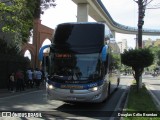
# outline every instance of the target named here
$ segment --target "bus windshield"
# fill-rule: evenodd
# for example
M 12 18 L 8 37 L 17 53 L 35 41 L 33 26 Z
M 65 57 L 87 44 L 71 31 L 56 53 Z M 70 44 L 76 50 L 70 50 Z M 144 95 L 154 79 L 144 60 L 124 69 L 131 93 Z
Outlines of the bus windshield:
M 82 24 L 78 23 L 80 24 L 62 24 L 57 26 L 53 39 L 53 43 L 55 44 L 55 48 L 59 51 L 61 50 L 62 52 L 65 51 L 69 52 L 71 51 L 77 53 L 95 53 L 100 52 L 102 47 L 103 47 L 104 43 L 104 25 L 102 24 L 91 24 L 93 23 L 87 24 Z
M 53 62 L 51 70 L 52 76 L 58 77 L 59 75 L 59 80 L 61 77 L 61 80 L 95 80 L 100 79 L 101 74 L 100 65 L 99 53 L 85 54 L 67 54 L 54 53 L 54 57 L 51 58 L 53 58 Z

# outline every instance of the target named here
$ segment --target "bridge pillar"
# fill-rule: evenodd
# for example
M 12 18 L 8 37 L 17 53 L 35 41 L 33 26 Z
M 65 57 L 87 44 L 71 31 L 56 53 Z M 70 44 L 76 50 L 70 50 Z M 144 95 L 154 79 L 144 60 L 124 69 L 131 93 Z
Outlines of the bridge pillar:
M 89 5 L 86 3 L 78 3 L 77 8 L 77 22 L 88 22 L 88 13 Z

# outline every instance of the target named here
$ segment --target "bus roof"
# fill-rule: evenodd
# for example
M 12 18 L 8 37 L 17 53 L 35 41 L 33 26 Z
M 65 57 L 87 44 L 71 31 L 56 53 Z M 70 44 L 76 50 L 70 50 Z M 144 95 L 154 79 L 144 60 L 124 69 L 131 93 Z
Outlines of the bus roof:
M 53 41 L 54 45 L 58 47 L 59 45 L 59 48 L 63 49 L 63 48 L 71 50 L 75 52 L 81 53 L 96 52 L 100 52 L 104 44 L 105 32 L 105 27 L 103 23 L 89 22 L 79 22 L 77 23 L 63 23 L 58 25 L 55 31 L 54 38 L 53 36 Z

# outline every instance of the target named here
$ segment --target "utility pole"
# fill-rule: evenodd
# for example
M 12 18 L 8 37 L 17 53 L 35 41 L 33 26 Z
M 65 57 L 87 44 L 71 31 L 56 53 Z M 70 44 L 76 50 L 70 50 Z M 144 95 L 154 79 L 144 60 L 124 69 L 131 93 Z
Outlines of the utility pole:
M 145 7 L 153 1 L 154 0 L 150 0 L 151 1 L 147 2 L 148 0 L 134 0 L 138 5 L 138 26 L 137 24 L 138 28 L 138 48 L 142 48 L 142 35 L 143 29 L 144 19 L 145 13 L 145 9 L 156 9 L 160 8 L 160 4 L 158 4 L 148 8 Z
M 149 3 L 153 1 L 154 0 L 150 0 L 147 4 L 147 0 L 134 0 L 138 5 L 138 26 L 137 24 L 138 28 L 138 40 L 137 38 L 138 42 L 138 48 L 142 48 L 142 34 L 143 30 L 142 27 L 143 29 L 144 20 L 145 19 L 143 19 L 145 15 L 145 11 L 146 7 Z M 139 76 L 139 82 L 138 87 L 141 88 L 142 88 L 142 76 L 143 75 Z
M 142 30 L 144 22 L 143 17 L 144 19 L 145 13 L 145 9 L 147 1 L 148 0 L 139 0 L 137 1 L 138 5 L 138 26 L 137 24 L 138 28 L 138 48 L 142 48 Z

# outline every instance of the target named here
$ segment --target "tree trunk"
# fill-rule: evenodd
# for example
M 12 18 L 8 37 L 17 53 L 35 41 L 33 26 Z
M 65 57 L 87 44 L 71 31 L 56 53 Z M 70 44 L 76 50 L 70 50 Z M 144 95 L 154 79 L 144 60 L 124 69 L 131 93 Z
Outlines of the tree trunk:
M 135 71 L 135 76 L 134 76 L 136 80 L 136 81 L 137 93 L 141 87 L 142 89 L 142 76 L 143 68 L 136 68 L 132 69 Z
M 142 48 L 142 26 L 139 26 L 138 29 L 138 48 Z
M 139 70 L 137 69 L 135 69 L 135 75 L 136 83 L 137 93 L 139 90 Z
M 141 90 L 142 86 L 142 73 L 141 76 L 139 78 L 139 87 Z

